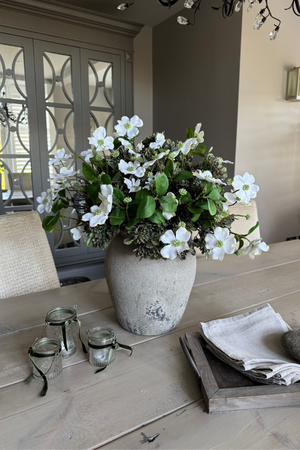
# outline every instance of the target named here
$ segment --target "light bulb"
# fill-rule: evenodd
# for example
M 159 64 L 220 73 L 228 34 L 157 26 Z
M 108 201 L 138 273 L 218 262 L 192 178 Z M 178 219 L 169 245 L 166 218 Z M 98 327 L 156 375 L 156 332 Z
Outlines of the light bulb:
M 178 16 L 177 18 L 177 22 L 181 25 L 189 25 L 190 23 L 188 19 L 182 16 Z
M 279 26 L 277 26 L 269 35 L 269 39 L 271 40 L 275 40 L 278 34 L 279 30 Z
M 235 12 L 239 12 L 241 9 L 243 3 L 241 3 L 243 2 L 239 0 L 236 4 L 235 7 Z
M 262 27 L 263 23 L 264 22 L 255 22 L 253 26 L 253 29 L 257 31 L 258 30 Z
M 118 7 L 117 5 L 117 9 L 122 11 L 128 8 L 129 6 L 129 4 L 127 3 L 121 3 Z
M 192 0 L 185 0 L 184 5 L 184 7 L 189 9 L 193 8 L 194 5 L 194 1 Z
M 253 3 L 251 2 L 250 1 L 247 8 L 247 12 L 248 12 L 252 9 Z

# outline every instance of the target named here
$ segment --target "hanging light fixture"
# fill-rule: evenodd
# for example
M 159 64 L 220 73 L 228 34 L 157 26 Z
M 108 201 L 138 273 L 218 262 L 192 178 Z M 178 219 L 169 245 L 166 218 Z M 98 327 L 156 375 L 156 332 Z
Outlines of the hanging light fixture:
M 281 24 L 281 20 L 274 16 L 273 15 L 269 5 L 269 0 L 218 0 L 222 2 L 221 6 L 212 6 L 212 9 L 222 11 L 223 18 L 227 19 L 231 17 L 235 12 L 238 13 L 246 3 L 247 10 L 249 13 L 257 2 L 261 8 L 254 21 L 253 28 L 257 32 L 266 23 L 267 19 L 272 19 L 276 22 L 273 29 L 269 35 L 269 39 L 272 40 L 276 39 L 280 29 Z M 183 16 L 177 16 L 177 22 L 181 25 L 194 25 L 195 21 L 195 16 L 200 8 L 202 0 L 184 0 L 183 6 L 188 9 L 193 11 L 193 18 L 190 20 Z M 300 0 L 292 0 L 292 2 L 288 8 L 284 10 L 289 10 L 291 9 L 296 16 L 300 17 Z M 161 5 L 170 8 L 180 0 L 157 0 Z M 117 7 L 120 10 L 124 10 L 134 4 L 134 0 L 130 2 L 122 3 Z

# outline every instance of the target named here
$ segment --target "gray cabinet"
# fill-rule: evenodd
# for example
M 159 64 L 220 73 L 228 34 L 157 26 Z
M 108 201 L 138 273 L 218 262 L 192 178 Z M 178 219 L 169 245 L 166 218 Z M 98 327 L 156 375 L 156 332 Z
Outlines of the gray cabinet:
M 116 120 L 125 114 L 132 115 L 132 54 L 127 51 L 109 48 L 97 49 L 95 45 L 77 42 L 65 43 L 63 39 L 44 40 L 33 37 L 16 36 L 9 33 L 0 33 L 0 200 L 0 213 L 19 212 L 37 209 L 36 197 L 49 187 L 49 175 L 56 169 L 48 163 L 58 149 L 64 148 L 69 155 L 68 165 L 80 169 L 80 162 L 74 155 L 90 148 L 88 138 L 99 125 L 106 126 L 107 133 L 111 135 Z M 86 248 L 84 244 L 73 240 L 68 230 L 74 225 L 75 209 L 69 208 L 65 218 L 61 219 L 56 229 L 48 237 L 56 264 L 60 266 L 103 260 L 104 254 L 98 249 Z

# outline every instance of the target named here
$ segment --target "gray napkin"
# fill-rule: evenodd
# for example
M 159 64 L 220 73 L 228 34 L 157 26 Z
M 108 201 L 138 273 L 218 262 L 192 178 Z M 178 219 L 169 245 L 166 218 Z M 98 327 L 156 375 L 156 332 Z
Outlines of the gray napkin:
M 207 348 L 220 359 L 246 375 L 250 378 L 262 383 L 269 384 L 279 384 L 288 385 L 300 380 L 300 365 L 286 353 L 282 346 L 280 341 L 283 333 L 292 329 L 284 321 L 280 315 L 274 311 L 271 305 L 267 304 L 262 307 L 240 315 L 228 318 L 216 320 L 205 323 L 200 323 L 200 332 L 207 344 Z

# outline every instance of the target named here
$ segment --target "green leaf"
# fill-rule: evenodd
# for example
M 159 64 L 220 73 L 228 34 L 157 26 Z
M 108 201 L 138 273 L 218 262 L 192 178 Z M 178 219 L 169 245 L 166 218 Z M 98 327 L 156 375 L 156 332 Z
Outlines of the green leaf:
M 59 196 L 62 197 L 66 197 L 66 193 L 64 188 L 62 191 L 61 189 L 58 193 Z
M 128 208 L 129 214 L 130 216 L 136 218 L 138 206 L 139 206 L 139 201 L 135 200 L 130 203 L 129 204 Z
M 121 201 L 121 203 L 122 203 L 124 199 L 124 195 L 123 194 L 119 189 L 115 188 L 113 188 L 113 200 L 114 204 L 115 204 L 119 205 Z
M 91 158 L 90 159 L 90 163 L 96 166 L 101 168 L 105 168 L 106 167 L 106 163 L 104 159 L 100 160 L 94 157 L 93 157 Z
M 66 199 L 59 197 L 54 202 L 51 209 L 53 212 L 55 214 L 62 209 L 64 209 L 68 207 L 69 205 L 69 199 Z
M 111 180 L 110 176 L 104 173 L 104 174 L 101 175 L 101 179 L 102 183 L 107 185 L 110 184 L 111 184 Z
M 190 202 L 192 199 L 192 198 L 189 192 L 186 192 L 188 193 L 180 197 L 181 202 L 182 204 Z
M 199 218 L 201 214 L 195 214 L 191 220 L 194 222 L 196 222 Z
M 208 206 L 207 201 L 203 200 L 200 200 L 196 202 L 196 206 L 198 206 L 205 210 L 208 210 Z
M 112 184 L 114 182 L 116 182 L 120 179 L 121 175 L 121 172 L 117 172 L 113 178 L 112 180 Z
M 205 187 L 205 192 L 207 196 L 214 188 L 214 184 L 212 183 L 207 183 L 207 185 Z
M 59 219 L 60 215 L 60 212 L 58 212 L 54 215 L 56 216 L 48 216 L 43 219 L 42 224 L 43 227 L 46 231 L 51 232 L 52 232 Z
M 208 198 L 209 198 L 213 200 L 218 200 L 220 199 L 220 195 L 218 191 L 215 189 L 214 189 L 209 193 Z
M 140 220 L 139 218 L 131 218 L 128 222 L 126 227 L 129 228 L 136 225 Z
M 169 183 L 168 178 L 165 173 L 163 173 L 157 177 L 156 180 L 156 191 L 159 196 L 160 196 L 164 195 L 167 191 L 169 186 Z
M 164 196 L 159 199 L 159 202 L 163 209 L 164 210 L 167 212 L 175 212 L 177 209 L 177 201 L 172 197 L 168 196 Z
M 142 218 L 148 218 L 152 216 L 156 208 L 156 203 L 153 197 L 149 196 L 145 196 L 141 201 L 138 207 L 137 213 L 137 217 Z
M 189 205 L 187 208 L 188 210 L 189 211 L 194 214 L 198 214 L 200 216 L 203 211 L 203 209 L 202 208 Z
M 93 167 L 85 162 L 82 165 L 82 172 L 85 177 L 90 181 L 97 181 L 98 179 L 97 174 Z
M 194 130 L 189 127 L 187 127 L 186 135 L 187 139 L 195 137 L 194 136 Z
M 239 246 L 238 250 L 239 250 L 244 246 L 244 242 L 243 239 L 240 239 L 239 242 Z
M 125 218 L 125 210 L 118 207 L 116 207 L 111 211 L 110 220 L 110 224 L 114 226 L 119 225 L 123 223 Z
M 216 206 L 214 202 L 210 199 L 209 198 L 207 199 L 208 205 L 208 209 L 211 215 L 214 216 L 216 213 Z
M 176 175 L 177 176 L 173 179 L 175 179 L 175 181 L 180 181 L 188 179 L 193 178 L 193 174 L 191 172 L 187 171 L 183 171 Z
M 92 184 L 87 187 L 87 192 L 90 198 L 94 204 L 99 204 L 101 200 L 99 199 L 98 194 L 100 190 L 100 184 L 96 183 L 98 184 Z
M 256 225 L 249 229 L 251 230 L 248 231 L 248 235 L 252 233 L 259 225 L 259 221 L 257 221 Z
M 197 149 L 201 152 L 205 153 L 206 149 L 206 145 L 202 144 L 199 144 L 197 147 Z
M 196 155 L 202 157 L 205 155 L 203 151 L 203 153 L 200 151 L 196 151 L 195 149 L 192 153 L 192 155 Z
M 143 189 L 141 190 L 136 193 L 135 200 L 141 201 L 144 197 L 148 196 L 152 196 L 151 195 L 148 189 Z
M 167 177 L 171 178 L 173 175 L 174 169 L 174 165 L 172 160 L 170 159 L 168 159 L 168 160 L 165 167 L 164 172 L 167 176 Z
M 156 209 L 153 215 L 149 217 L 149 220 L 154 223 L 159 224 L 165 222 L 166 220 L 161 211 L 162 210 Z

